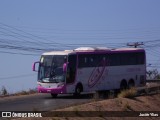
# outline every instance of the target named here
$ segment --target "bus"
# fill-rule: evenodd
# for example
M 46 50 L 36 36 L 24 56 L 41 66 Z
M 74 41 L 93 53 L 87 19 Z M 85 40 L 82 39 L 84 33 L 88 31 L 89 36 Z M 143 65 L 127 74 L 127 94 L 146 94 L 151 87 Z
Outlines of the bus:
M 111 49 L 104 47 L 81 47 L 76 49 L 72 50 L 46 52 L 41 55 L 40 61 L 33 63 L 33 71 L 38 71 L 38 81 L 37 79 L 38 87 L 38 92 L 43 93 L 49 93 L 53 96 L 51 97 L 55 97 L 59 94 L 73 94 L 78 95 L 83 92 L 88 93 L 96 91 L 115 90 L 121 90 L 133 87 L 137 87 L 144 86 L 146 82 L 146 61 L 145 50 L 141 48 L 123 48 Z

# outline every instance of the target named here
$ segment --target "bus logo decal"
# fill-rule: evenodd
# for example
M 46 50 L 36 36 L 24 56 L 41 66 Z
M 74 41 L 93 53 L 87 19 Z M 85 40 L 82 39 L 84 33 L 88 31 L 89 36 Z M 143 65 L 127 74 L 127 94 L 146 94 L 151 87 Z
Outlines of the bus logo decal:
M 105 65 L 105 61 L 102 61 L 98 66 L 94 68 L 90 76 L 88 81 L 88 85 L 90 88 L 94 86 L 94 84 L 95 86 L 98 81 L 99 81 L 103 74 L 105 69 L 106 63 Z

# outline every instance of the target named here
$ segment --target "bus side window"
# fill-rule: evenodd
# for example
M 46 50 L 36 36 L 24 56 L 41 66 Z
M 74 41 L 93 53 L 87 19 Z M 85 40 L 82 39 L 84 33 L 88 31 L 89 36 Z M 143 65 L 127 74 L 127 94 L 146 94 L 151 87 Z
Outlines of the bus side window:
M 78 66 L 79 68 L 83 68 L 88 66 L 88 62 L 89 58 L 88 59 L 87 55 L 79 55 L 79 59 L 78 62 L 79 60 Z

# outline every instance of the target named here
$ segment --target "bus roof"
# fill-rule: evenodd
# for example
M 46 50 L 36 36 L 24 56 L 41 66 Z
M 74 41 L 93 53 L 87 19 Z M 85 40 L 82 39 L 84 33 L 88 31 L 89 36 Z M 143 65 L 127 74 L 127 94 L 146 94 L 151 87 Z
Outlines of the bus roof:
M 93 47 L 82 47 L 72 50 L 57 51 L 46 52 L 41 55 L 65 55 L 77 53 L 82 52 L 80 53 L 85 52 L 83 53 L 88 52 L 107 52 L 111 51 L 111 52 L 115 51 L 116 52 L 121 51 L 119 52 L 126 51 L 142 51 L 145 49 L 141 48 L 123 48 L 111 49 L 104 47 L 95 47 L 97 48 Z
M 41 55 L 67 55 L 74 52 L 73 50 L 67 50 L 63 51 L 56 51 L 46 52 Z
M 142 48 L 117 48 L 119 49 L 115 49 L 115 51 L 130 51 L 141 50 L 145 50 Z

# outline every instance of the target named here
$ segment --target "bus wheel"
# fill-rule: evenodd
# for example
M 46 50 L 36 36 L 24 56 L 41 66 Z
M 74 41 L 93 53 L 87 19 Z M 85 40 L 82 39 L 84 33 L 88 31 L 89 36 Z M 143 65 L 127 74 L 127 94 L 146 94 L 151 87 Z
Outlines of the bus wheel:
M 75 93 L 74 94 L 75 96 L 79 96 L 80 94 L 83 90 L 83 88 L 81 84 L 78 84 L 75 89 Z
M 58 94 L 55 94 L 51 93 L 52 98 L 56 98 Z
M 127 84 L 126 80 L 122 80 L 120 86 L 120 88 L 121 92 L 122 90 L 126 90 L 127 88 Z
M 128 84 L 128 89 L 130 89 L 134 87 L 135 85 L 134 81 L 135 80 L 131 79 Z

